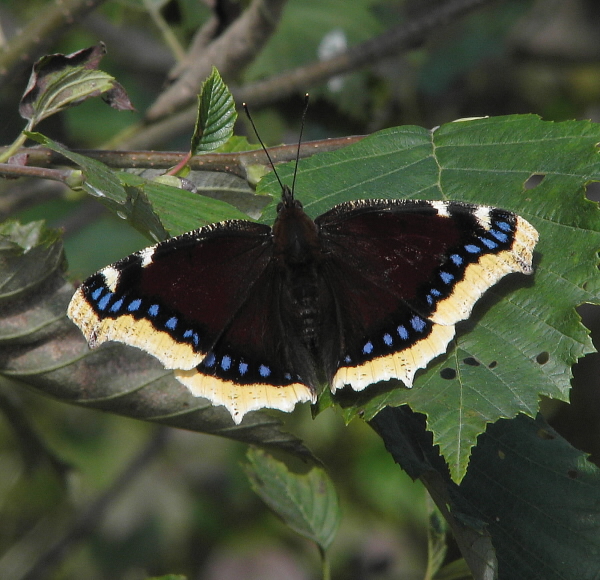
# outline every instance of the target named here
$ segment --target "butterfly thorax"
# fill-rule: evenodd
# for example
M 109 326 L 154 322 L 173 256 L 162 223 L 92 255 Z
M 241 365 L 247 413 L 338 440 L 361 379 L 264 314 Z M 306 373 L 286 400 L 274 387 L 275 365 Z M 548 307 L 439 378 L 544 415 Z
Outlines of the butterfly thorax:
M 273 234 L 274 257 L 282 267 L 291 267 L 320 261 L 320 247 L 318 229 L 315 223 L 304 211 L 301 203 L 291 197 L 287 197 L 284 192 L 283 200 L 278 207 L 277 218 L 272 228 Z
M 331 315 L 334 310 L 331 294 L 324 281 L 321 271 L 323 258 L 318 229 L 315 223 L 304 211 L 300 203 L 284 196 L 284 200 L 278 208 L 278 215 L 273 227 L 273 256 L 281 278 L 280 303 L 280 310 L 288 335 L 294 336 L 313 357 L 317 358 L 323 346 L 322 341 L 327 325 L 331 324 Z

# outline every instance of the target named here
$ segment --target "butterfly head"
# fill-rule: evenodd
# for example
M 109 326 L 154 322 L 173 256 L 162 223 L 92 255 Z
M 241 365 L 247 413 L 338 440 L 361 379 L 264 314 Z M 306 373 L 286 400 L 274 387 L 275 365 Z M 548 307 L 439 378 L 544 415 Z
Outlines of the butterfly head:
M 282 197 L 277 207 L 277 212 L 279 216 L 284 210 L 299 209 L 301 210 L 303 207 L 302 203 L 298 200 L 295 199 L 293 189 L 286 185 L 282 185 Z

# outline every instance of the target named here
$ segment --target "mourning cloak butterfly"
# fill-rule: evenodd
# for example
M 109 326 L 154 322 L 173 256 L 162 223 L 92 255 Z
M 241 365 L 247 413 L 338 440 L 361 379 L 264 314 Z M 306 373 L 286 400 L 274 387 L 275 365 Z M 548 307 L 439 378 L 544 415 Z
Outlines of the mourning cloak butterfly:
M 286 185 L 273 227 L 239 219 L 213 224 L 141 250 L 101 270 L 86 280 L 72 298 L 67 314 L 80 328 L 92 348 L 110 339 L 140 348 L 158 358 L 194 394 L 226 407 L 237 424 L 251 409 L 272 408 L 290 412 L 297 402 L 315 402 L 320 385 L 328 384 L 333 392 L 349 384 L 357 392 L 376 382 L 397 378 L 410 388 L 416 371 L 447 350 L 457 322 L 467 318 L 480 295 L 510 272 L 532 273 L 532 253 L 539 234 L 526 220 L 508 211 L 458 202 L 401 200 L 363 200 L 341 203 L 312 221 Z

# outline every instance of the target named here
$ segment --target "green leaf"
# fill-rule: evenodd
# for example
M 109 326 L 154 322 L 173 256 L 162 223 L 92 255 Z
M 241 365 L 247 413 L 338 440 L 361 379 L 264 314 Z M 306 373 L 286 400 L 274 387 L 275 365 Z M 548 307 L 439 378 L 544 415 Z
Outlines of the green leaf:
M 245 470 L 253 489 L 274 512 L 292 529 L 301 535 L 315 542 L 323 552 L 328 549 L 333 540 L 339 524 L 340 514 L 336 492 L 332 482 L 322 468 L 313 466 L 307 474 L 291 473 L 283 462 L 278 461 L 261 450 L 250 448 L 247 453 L 249 464 L 245 465 Z
M 511 421 L 502 421 L 490 426 L 473 454 L 473 466 L 460 486 L 460 499 L 457 498 L 455 515 L 463 519 L 472 518 L 486 525 L 496 552 L 501 578 L 542 578 L 546 580 L 557 580 L 566 578 L 595 579 L 600 568 L 600 471 L 585 454 L 572 446 L 539 417 L 535 420 L 520 416 Z
M 283 431 L 277 420 L 264 413 L 254 413 L 245 419 L 243 426 L 234 426 L 230 414 L 222 407 L 212 406 L 207 400 L 195 397 L 155 359 L 139 350 L 114 343 L 91 351 L 78 328 L 66 316 L 66 309 L 74 291 L 72 284 L 65 282 L 63 275 L 65 264 L 62 244 L 56 231 L 45 229 L 41 221 L 23 226 L 15 222 L 0 224 L 0 381 L 16 389 L 17 383 L 61 401 L 179 428 L 222 436 L 236 440 L 285 450 L 305 458 L 312 458 L 311 453 L 297 438 Z
M 95 197 L 118 216 L 129 221 L 136 229 L 154 241 L 158 241 L 201 227 L 206 224 L 229 219 L 244 219 L 248 216 L 225 202 L 161 183 L 122 171 L 114 171 L 100 162 L 69 150 L 39 133 L 26 133 L 33 140 L 63 155 L 78 165 L 84 171 L 84 179 L 81 186 L 86 192 Z
M 150 180 L 125 172 L 116 172 L 120 180 L 137 192 L 137 194 L 147 199 L 154 215 L 159 216 L 161 222 L 169 236 L 177 235 L 203 226 L 212 223 L 230 219 L 247 219 L 248 216 L 231 205 L 223 201 L 162 183 L 155 180 Z M 127 218 L 133 220 L 135 216 L 127 210 Z M 144 227 L 136 228 L 145 233 Z
M 214 66 L 211 74 L 204 83 L 198 98 L 198 114 L 194 133 L 191 142 L 191 151 L 194 156 L 204 152 L 213 151 L 224 145 L 233 134 L 233 128 L 237 115 L 233 98 L 228 88 L 224 83 L 216 68 Z
M 474 450 L 468 472 L 459 486 L 453 482 L 418 415 L 408 412 L 406 408 L 386 408 L 371 422 L 394 458 L 413 478 L 420 477 L 447 517 L 457 542 L 475 578 L 494 578 L 497 572 L 499 579 L 595 580 L 600 566 L 600 471 L 585 454 L 572 446 L 548 425 L 540 415 L 535 419 L 521 415 L 511 420 L 501 420 L 487 427 Z M 409 440 L 418 451 L 409 463 L 402 442 Z M 415 428 L 416 422 L 421 424 L 421 430 Z
M 256 150 L 260 150 L 261 148 L 260 144 L 252 143 L 249 142 L 247 136 L 240 136 L 232 135 L 230 139 L 229 139 L 219 148 L 219 152 L 242 152 Z
M 432 361 L 426 370 L 418 373 L 412 390 L 391 381 L 350 398 L 351 404 L 345 416 L 349 419 L 361 411 L 368 420 L 386 405 L 407 404 L 423 414 L 457 481 L 465 475 L 471 448 L 488 423 L 522 414 L 536 416 L 540 395 L 568 401 L 572 363 L 595 350 L 575 308 L 582 303 L 597 303 L 600 284 L 597 253 L 600 246 L 600 215 L 596 204 L 585 198 L 585 184 L 600 179 L 600 160 L 596 144 L 600 141 L 600 126 L 590 122 L 549 123 L 532 116 L 510 116 L 449 123 L 432 132 L 418 127 L 401 127 L 382 131 L 344 149 L 301 161 L 295 193 L 313 218 L 339 202 L 361 198 L 401 198 L 459 200 L 502 207 L 520 214 L 537 228 L 541 236 L 534 258 L 534 277 L 510 276 L 485 294 L 468 321 L 461 324 L 447 354 Z M 274 194 L 280 189 L 271 174 L 260 183 L 258 190 Z M 293 163 L 277 168 L 283 180 L 291 182 Z M 271 224 L 276 210 L 273 202 L 262 219 Z M 528 179 L 533 175 L 543 176 L 541 183 L 530 189 Z M 443 378 L 442 370 L 449 367 L 456 373 L 452 380 Z
M 110 75 L 97 69 L 100 61 L 106 52 L 103 43 L 68 55 L 54 54 L 42 57 L 34 65 L 29 82 L 20 104 L 19 111 L 22 117 L 30 121 L 29 128 L 42 120 L 68 107 L 81 103 L 87 99 L 101 95 L 114 108 L 121 110 L 134 110 L 123 87 Z

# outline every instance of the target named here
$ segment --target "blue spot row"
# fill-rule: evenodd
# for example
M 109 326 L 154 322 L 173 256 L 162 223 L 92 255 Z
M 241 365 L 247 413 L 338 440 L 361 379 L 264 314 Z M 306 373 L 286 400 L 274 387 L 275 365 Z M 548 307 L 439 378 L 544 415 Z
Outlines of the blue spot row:
M 218 366 L 222 371 L 227 372 L 236 367 L 240 377 L 243 377 L 248 374 L 250 366 L 242 359 L 235 365 L 233 358 L 227 354 L 222 356 L 218 362 L 214 352 L 208 353 L 203 362 L 203 366 L 210 369 Z M 265 364 L 260 364 L 258 367 L 258 372 L 261 377 L 267 379 L 272 373 L 271 367 Z M 293 376 L 287 371 L 284 375 L 284 379 L 291 381 Z
M 513 227 L 508 221 L 494 221 L 491 228 L 488 232 L 489 236 L 479 236 L 478 239 L 481 244 L 470 242 L 463 246 L 465 252 L 475 257 L 488 251 L 492 251 L 497 250 L 500 244 L 507 244 L 511 239 L 509 234 L 513 231 Z M 452 266 L 457 268 L 458 276 L 460 277 L 468 265 L 470 258 L 459 253 L 452 253 L 449 256 L 448 266 L 449 270 L 439 270 L 437 275 L 443 284 L 451 289 L 457 278 L 457 274 L 453 273 Z M 429 289 L 425 294 L 424 298 L 429 307 L 434 308 L 437 301 L 443 297 L 448 295 L 448 289 L 444 289 L 443 292 L 434 287 Z M 415 331 L 422 332 L 426 324 L 420 319 L 416 320 L 414 324 L 411 320 L 411 325 Z M 402 340 L 408 340 L 408 333 L 404 326 L 399 326 L 397 330 L 398 334 Z M 383 341 L 389 345 L 386 334 Z
M 416 332 L 421 333 L 425 331 L 427 324 L 426 320 L 417 315 L 413 315 L 409 322 L 411 329 Z M 409 331 L 405 325 L 399 325 L 396 330 L 398 336 L 403 342 L 409 339 L 410 335 Z M 370 355 L 374 353 L 375 349 L 373 342 L 369 340 L 362 346 L 362 355 Z M 392 347 L 394 343 L 394 337 L 389 332 L 385 332 L 382 337 L 385 346 Z M 347 354 L 343 360 L 343 363 L 348 364 L 352 363 L 352 358 Z
M 109 309 L 110 313 L 115 314 L 119 313 L 123 309 L 130 313 L 138 312 L 142 306 L 142 299 L 138 298 L 133 299 L 124 307 L 126 301 L 125 297 L 120 297 L 112 303 Z M 107 288 L 102 286 L 94 290 L 90 295 L 95 302 L 99 311 L 105 311 L 116 294 L 109 292 Z M 183 338 L 189 340 L 193 343 L 194 347 L 198 348 L 200 341 L 198 333 L 189 328 L 183 334 Z M 179 319 L 175 316 L 171 316 L 165 323 L 165 328 L 171 331 L 175 331 L 179 323 Z M 158 304 L 153 304 L 147 308 L 147 315 L 151 318 L 156 318 L 160 312 L 160 308 Z M 105 291 L 107 293 L 102 296 Z

